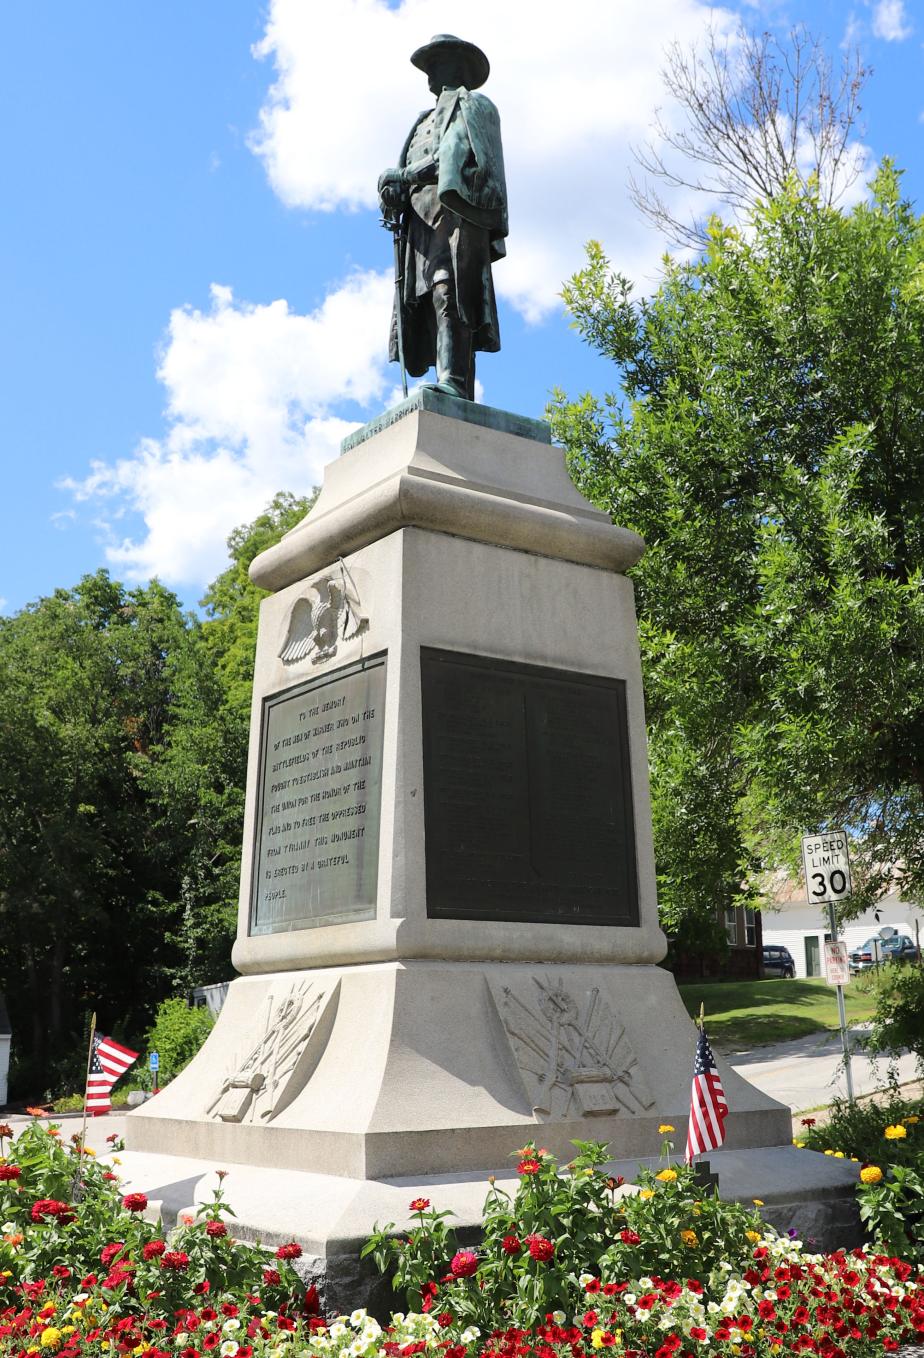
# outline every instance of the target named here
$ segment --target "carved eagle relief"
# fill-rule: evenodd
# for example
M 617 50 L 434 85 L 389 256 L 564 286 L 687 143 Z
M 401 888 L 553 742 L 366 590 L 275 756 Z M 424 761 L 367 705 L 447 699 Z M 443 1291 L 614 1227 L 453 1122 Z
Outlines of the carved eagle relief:
M 310 656 L 315 665 L 335 655 L 339 642 L 352 639 L 368 629 L 368 619 L 362 612 L 358 594 L 352 581 L 344 571 L 339 577 L 325 576 L 314 582 L 306 595 L 296 600 L 290 615 L 285 641 L 279 655 L 285 664 L 294 664 Z

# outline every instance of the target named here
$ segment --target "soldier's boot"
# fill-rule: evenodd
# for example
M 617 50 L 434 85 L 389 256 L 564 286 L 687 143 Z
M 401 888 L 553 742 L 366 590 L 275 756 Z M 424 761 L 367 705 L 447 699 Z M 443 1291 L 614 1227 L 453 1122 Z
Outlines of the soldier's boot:
M 436 360 L 437 382 L 432 385 L 434 389 L 462 399 L 474 400 L 474 359 L 471 329 L 459 320 L 451 281 L 434 283 L 432 294 L 436 320 Z

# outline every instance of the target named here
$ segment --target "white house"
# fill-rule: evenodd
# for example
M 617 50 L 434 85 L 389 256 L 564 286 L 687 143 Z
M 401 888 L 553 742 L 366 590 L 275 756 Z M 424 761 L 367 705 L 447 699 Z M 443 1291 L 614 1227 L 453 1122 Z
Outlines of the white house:
M 785 890 L 777 894 L 777 899 L 762 908 L 763 945 L 781 945 L 788 948 L 794 960 L 797 978 L 824 975 L 823 943 L 830 938 L 826 908 L 808 903 L 804 891 L 792 885 L 792 897 L 786 898 Z M 883 926 L 889 926 L 916 941 L 919 946 L 924 942 L 924 910 L 900 899 L 899 891 L 895 890 L 882 898 L 875 907 L 845 925 L 839 934 L 852 950 L 876 935 Z

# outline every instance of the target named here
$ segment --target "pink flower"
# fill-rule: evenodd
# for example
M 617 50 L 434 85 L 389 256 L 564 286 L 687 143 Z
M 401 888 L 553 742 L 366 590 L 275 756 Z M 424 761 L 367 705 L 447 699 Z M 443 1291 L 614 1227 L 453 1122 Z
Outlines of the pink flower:
M 533 1234 L 526 1237 L 526 1241 L 531 1258 L 539 1262 L 547 1262 L 553 1257 L 555 1250 L 554 1244 L 542 1236 Z
M 466 1277 L 471 1276 L 477 1271 L 478 1263 L 477 1257 L 472 1251 L 462 1250 L 453 1255 L 450 1265 L 451 1272 L 454 1277 Z

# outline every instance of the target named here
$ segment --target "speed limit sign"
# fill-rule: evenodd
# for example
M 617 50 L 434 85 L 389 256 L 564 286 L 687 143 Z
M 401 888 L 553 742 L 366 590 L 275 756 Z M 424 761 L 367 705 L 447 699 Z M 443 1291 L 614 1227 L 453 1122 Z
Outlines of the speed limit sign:
M 802 854 L 808 900 L 812 903 L 836 903 L 851 895 L 851 883 L 847 835 L 842 831 L 830 831 L 824 834 L 804 836 L 802 840 Z

